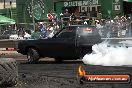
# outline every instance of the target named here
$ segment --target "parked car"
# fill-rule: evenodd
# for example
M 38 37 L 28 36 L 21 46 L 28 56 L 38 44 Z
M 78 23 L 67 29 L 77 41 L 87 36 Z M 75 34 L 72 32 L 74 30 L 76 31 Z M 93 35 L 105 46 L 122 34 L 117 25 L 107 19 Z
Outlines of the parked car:
M 56 61 L 62 61 L 64 59 L 77 59 L 82 57 L 87 53 L 91 53 L 92 51 L 92 46 L 95 44 L 102 42 L 101 38 L 98 32 L 98 31 L 95 26 L 83 25 L 73 25 L 66 27 L 61 30 L 55 34 L 52 38 L 39 39 L 33 40 L 23 40 L 18 43 L 18 47 L 17 52 L 27 56 L 29 62 L 34 62 L 38 61 L 41 57 L 50 57 L 55 58 Z

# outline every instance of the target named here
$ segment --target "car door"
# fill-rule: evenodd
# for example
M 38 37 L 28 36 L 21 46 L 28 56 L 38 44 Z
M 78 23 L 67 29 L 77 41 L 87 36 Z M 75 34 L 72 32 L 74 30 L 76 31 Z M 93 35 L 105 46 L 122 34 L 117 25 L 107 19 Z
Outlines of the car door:
M 45 56 L 54 57 L 74 57 L 76 55 L 75 42 L 75 29 L 71 29 L 71 27 L 66 27 L 68 28 L 63 29 L 57 36 L 52 38 L 46 39 L 43 41 L 41 41 L 41 50 L 42 48 L 41 52 L 45 52 L 43 53 Z

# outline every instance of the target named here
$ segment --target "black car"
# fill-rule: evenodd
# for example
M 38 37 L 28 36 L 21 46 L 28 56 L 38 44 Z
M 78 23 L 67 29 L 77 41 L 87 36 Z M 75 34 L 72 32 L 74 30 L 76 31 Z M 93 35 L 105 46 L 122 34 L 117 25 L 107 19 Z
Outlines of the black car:
M 41 57 L 50 57 L 55 58 L 56 61 L 60 61 L 64 59 L 77 59 L 81 57 L 83 57 L 83 55 L 87 53 L 91 53 L 92 51 L 92 45 L 96 44 L 101 42 L 101 38 L 98 32 L 98 31 L 95 26 L 81 25 L 72 25 L 67 27 L 66 27 L 61 30 L 55 34 L 52 38 L 43 39 L 29 40 L 24 40 L 18 43 L 18 52 L 24 55 L 27 55 L 27 57 L 30 62 L 34 62 L 38 61 Z

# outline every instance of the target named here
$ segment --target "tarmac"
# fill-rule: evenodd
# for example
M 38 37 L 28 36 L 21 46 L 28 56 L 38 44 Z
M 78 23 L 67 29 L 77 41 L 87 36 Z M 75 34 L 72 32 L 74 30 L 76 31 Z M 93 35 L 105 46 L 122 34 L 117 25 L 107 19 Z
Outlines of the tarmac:
M 6 50 L 6 48 L 0 48 L 0 55 L 3 54 L 18 54 L 18 52 L 12 48 L 9 49 L 11 50 Z
M 79 81 L 77 78 L 78 70 L 77 70 L 80 65 L 82 65 L 82 62 L 80 61 L 64 61 L 61 63 L 56 63 L 53 61 L 52 61 L 46 60 L 49 59 L 51 58 L 47 58 L 45 61 L 45 58 L 44 58 L 40 61 L 38 63 L 32 64 L 27 62 L 26 56 L 25 56 L 21 54 L 17 53 L 17 51 L 11 50 L 6 50 L 2 49 L 0 50 L 1 56 L 1 58 L 6 58 L 4 57 L 13 58 L 17 61 L 18 65 L 18 75 L 19 81 L 18 79 L 18 84 L 12 87 L 6 87 L 9 88 L 132 88 L 132 82 L 124 84 L 115 83 L 111 84 L 105 83 L 99 84 L 101 83 L 84 83 L 83 85 L 79 83 Z M 132 75 L 132 68 L 130 67 L 121 67 L 103 66 L 85 65 L 83 66 L 87 74 L 128 74 Z

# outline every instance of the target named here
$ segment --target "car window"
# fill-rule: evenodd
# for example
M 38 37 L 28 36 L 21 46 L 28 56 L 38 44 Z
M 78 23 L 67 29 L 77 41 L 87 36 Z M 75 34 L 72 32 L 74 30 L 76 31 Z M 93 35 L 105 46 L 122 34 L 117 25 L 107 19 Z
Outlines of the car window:
M 68 28 L 63 29 L 58 35 L 57 37 L 60 38 L 74 38 L 75 36 L 75 29 L 71 27 L 66 27 Z

